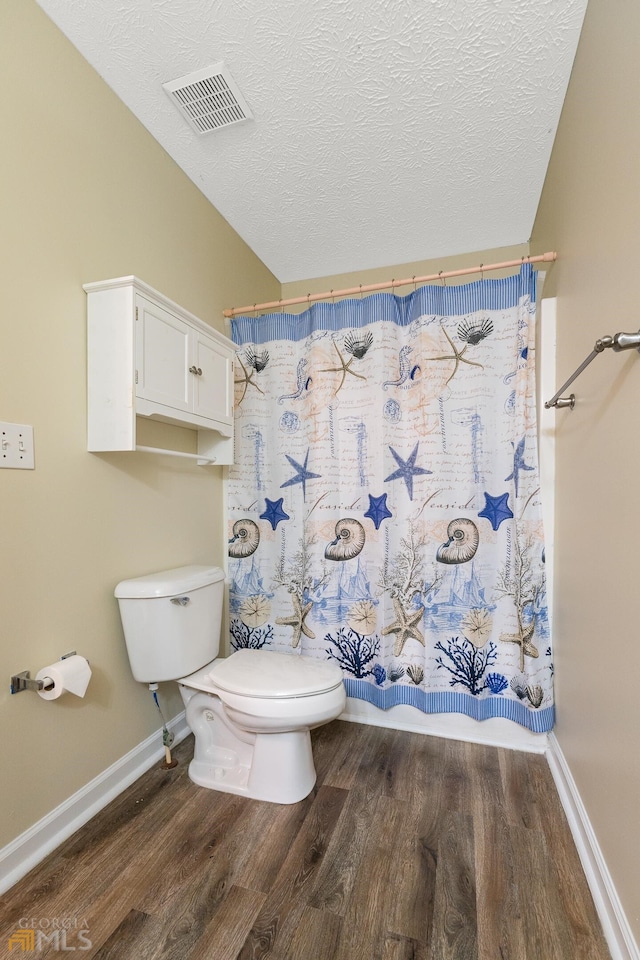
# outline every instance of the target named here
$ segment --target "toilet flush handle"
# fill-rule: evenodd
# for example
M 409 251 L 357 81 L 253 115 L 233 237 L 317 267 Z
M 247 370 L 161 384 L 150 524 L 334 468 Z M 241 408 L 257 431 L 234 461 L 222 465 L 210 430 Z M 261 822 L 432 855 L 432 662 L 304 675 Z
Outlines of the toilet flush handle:
M 170 602 L 174 604 L 179 605 L 183 607 L 190 603 L 190 596 L 183 596 L 171 598 Z

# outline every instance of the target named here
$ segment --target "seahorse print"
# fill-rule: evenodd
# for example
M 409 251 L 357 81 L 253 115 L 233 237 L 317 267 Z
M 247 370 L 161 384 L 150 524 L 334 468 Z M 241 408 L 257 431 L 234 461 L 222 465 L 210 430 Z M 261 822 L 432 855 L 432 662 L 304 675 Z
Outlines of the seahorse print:
M 295 400 L 300 398 L 311 382 L 311 378 L 306 376 L 306 369 L 308 362 L 305 358 L 301 358 L 298 363 L 296 374 L 297 388 L 294 393 L 287 395 L 280 396 L 278 399 L 278 404 L 282 404 L 286 400 Z
M 399 352 L 399 376 L 397 380 L 385 381 L 382 385 L 383 390 L 386 390 L 388 386 L 403 386 L 408 379 L 413 379 L 420 368 L 412 364 L 409 358 L 414 349 L 408 345 L 404 345 Z

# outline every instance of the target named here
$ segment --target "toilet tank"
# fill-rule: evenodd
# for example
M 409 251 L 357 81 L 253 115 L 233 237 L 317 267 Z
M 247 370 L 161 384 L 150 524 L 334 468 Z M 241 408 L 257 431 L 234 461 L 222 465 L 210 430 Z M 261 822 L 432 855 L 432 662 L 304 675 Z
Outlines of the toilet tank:
M 201 565 L 189 565 L 123 581 L 116 586 L 114 593 L 118 601 L 128 655 L 133 675 L 136 680 L 148 683 L 182 678 L 206 665 L 217 657 L 219 651 L 224 589 L 224 572 L 217 567 Z

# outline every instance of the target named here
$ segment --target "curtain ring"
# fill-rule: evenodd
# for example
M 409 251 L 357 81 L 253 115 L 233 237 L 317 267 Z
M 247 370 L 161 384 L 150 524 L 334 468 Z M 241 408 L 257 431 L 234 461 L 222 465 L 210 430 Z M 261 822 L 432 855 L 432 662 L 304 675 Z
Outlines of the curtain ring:
M 311 295 L 310 292 L 308 292 L 307 297 L 307 309 L 310 309 L 310 299 Z
M 360 298 L 362 301 L 363 296 L 362 291 L 362 285 L 360 282 L 359 286 L 360 290 Z
M 483 263 L 480 264 L 481 280 L 484 280 L 484 274 L 483 267 Z
M 330 292 L 332 303 L 333 306 L 335 306 L 335 298 L 333 288 L 332 288 Z
M 414 293 L 417 292 L 417 285 L 416 281 L 415 276 L 414 274 L 412 278 L 414 285 Z
M 254 301 L 253 310 L 255 317 L 257 317 L 257 305 Z
M 446 287 L 446 279 L 447 278 L 443 277 L 443 271 L 441 270 L 438 275 L 440 277 L 443 287 Z

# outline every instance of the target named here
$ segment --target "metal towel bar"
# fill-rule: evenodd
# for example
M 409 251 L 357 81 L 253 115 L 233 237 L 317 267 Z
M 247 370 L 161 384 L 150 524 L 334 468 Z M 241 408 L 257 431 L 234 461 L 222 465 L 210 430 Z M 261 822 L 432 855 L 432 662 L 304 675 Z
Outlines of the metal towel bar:
M 620 332 L 612 336 L 605 336 L 597 340 L 592 351 L 551 399 L 544 404 L 546 409 L 553 407 L 561 408 L 566 407 L 573 409 L 575 402 L 575 396 L 572 392 L 568 398 L 560 396 L 568 387 L 592 361 L 596 356 L 607 348 L 611 348 L 616 352 L 636 348 L 640 353 L 640 330 L 636 333 L 626 333 Z

